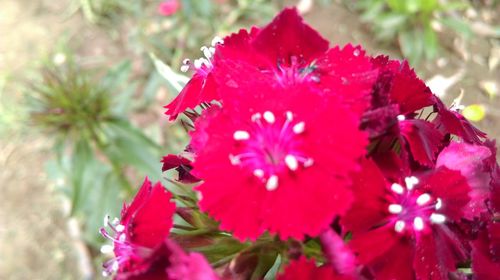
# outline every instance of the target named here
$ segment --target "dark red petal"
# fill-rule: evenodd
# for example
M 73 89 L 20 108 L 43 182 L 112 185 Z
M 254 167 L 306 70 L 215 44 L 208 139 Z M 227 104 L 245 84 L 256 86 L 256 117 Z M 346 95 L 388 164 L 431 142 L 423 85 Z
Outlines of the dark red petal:
M 451 142 L 448 147 L 442 150 L 437 159 L 436 167 L 444 166 L 450 169 L 460 171 L 462 175 L 466 178 L 468 183 L 471 187 L 471 191 L 468 195 L 472 198 L 465 211 L 465 218 L 472 219 L 476 216 L 478 217 L 481 213 L 486 211 L 486 201 L 490 194 L 490 184 L 492 167 L 490 165 L 489 159 L 493 156 L 491 151 L 488 147 L 460 142 Z
M 433 121 L 439 129 L 440 129 L 445 133 L 453 134 L 460 137 L 464 140 L 470 143 L 482 144 L 481 138 L 485 138 L 486 134 L 475 127 L 459 113 L 454 111 L 448 110 L 442 102 L 438 98 L 436 103 L 438 115 Z
M 328 49 L 329 42 L 322 37 L 319 33 L 303 22 L 303 20 L 295 8 L 286 8 L 273 19 L 273 21 L 261 30 L 253 42 L 254 49 L 267 56 L 270 62 L 276 65 L 280 63 L 289 64 L 292 56 L 308 62 Z
M 341 220 L 341 224 L 349 231 L 353 231 L 355 232 L 368 229 L 379 224 L 385 216 L 386 211 L 386 202 L 382 199 L 384 196 L 386 188 L 386 182 L 383 175 L 377 166 L 372 160 L 364 159 L 361 163 L 361 167 L 360 172 L 353 174 L 352 178 L 353 182 L 352 187 L 355 199 L 350 209 Z
M 122 224 L 126 224 L 131 217 L 136 213 L 136 211 L 146 203 L 149 197 L 152 190 L 152 185 L 150 180 L 146 177 L 143 183 L 130 204 L 128 206 L 124 203 L 123 207 L 121 211 L 121 220 Z
M 445 167 L 440 167 L 440 168 L 426 176 L 422 177 L 419 184 L 422 189 L 429 192 L 442 200 L 442 207 L 440 211 L 449 219 L 459 221 L 463 216 L 464 208 L 470 200 L 469 195 L 470 188 L 465 177 L 461 175 L 459 171 L 451 170 Z
M 277 280 L 301 280 L 305 279 L 326 280 L 336 280 L 349 279 L 349 278 L 336 275 L 333 269 L 329 266 L 317 267 L 314 260 L 308 260 L 303 256 L 301 256 L 300 259 L 292 261 L 289 265 L 285 268 L 283 273 L 277 276 Z
M 496 221 L 498 222 L 491 222 L 488 226 L 488 237 L 490 241 L 490 251 L 493 259 L 500 264 L 500 221 Z
M 496 280 L 500 274 L 500 259 L 494 259 L 490 252 L 491 248 L 490 241 L 487 230 L 483 229 L 479 234 L 477 239 L 472 242 L 472 270 L 474 274 L 474 279 L 481 280 Z
M 434 96 L 430 90 L 421 79 L 419 79 L 413 69 L 411 69 L 407 61 L 405 61 L 401 64 L 400 68 L 393 78 L 392 85 L 390 92 L 390 97 L 393 102 L 398 104 L 400 109 L 401 114 L 405 115 L 414 112 L 423 108 L 434 104 Z
M 192 165 L 190 160 L 186 158 L 179 155 L 174 155 L 170 154 L 163 157 L 161 161 L 163 164 L 162 171 L 166 171 L 175 168 L 178 173 L 177 181 L 185 183 L 193 183 L 201 181 L 191 174 Z
M 424 120 L 412 119 L 408 120 L 399 121 L 400 132 L 406 142 L 407 142 L 413 157 L 417 162 L 425 166 L 432 167 L 436 158 L 436 154 L 440 148 L 443 135 L 437 130 L 433 124 Z

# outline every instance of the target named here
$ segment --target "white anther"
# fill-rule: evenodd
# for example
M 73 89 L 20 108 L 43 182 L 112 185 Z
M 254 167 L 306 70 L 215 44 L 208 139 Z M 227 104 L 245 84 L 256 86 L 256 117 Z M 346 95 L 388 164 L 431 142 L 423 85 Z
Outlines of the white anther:
M 304 122 L 300 122 L 296 124 L 293 127 L 293 132 L 296 134 L 300 134 L 304 132 L 305 128 L 305 124 Z
M 268 179 L 266 183 L 266 189 L 269 191 L 273 191 L 277 189 L 278 185 L 278 176 L 276 175 L 271 175 Z
M 391 190 L 394 192 L 398 194 L 402 194 L 404 193 L 404 189 L 401 185 L 397 183 L 393 183 L 391 186 Z
M 114 270 L 115 272 L 118 271 L 119 267 L 119 264 L 116 260 L 115 263 L 114 261 L 111 268 L 113 272 Z
M 409 176 L 411 177 L 406 177 L 405 180 L 406 186 L 408 190 L 412 190 L 415 185 L 419 183 L 418 177 L 417 179 L 415 176 Z
M 312 158 L 308 158 L 303 164 L 304 167 L 306 168 L 312 166 L 314 164 L 314 160 Z
M 238 130 L 234 132 L 233 136 L 234 140 L 240 141 L 243 140 L 248 140 L 250 138 L 250 134 L 246 131 L 242 130 Z
M 252 115 L 251 118 L 252 122 L 256 122 L 258 120 L 262 117 L 260 113 L 256 113 Z
M 119 222 L 120 222 L 118 218 L 115 217 L 111 223 L 113 224 L 111 225 L 115 225 L 115 226 L 119 224 Z
M 119 235 L 119 241 L 124 242 L 126 239 L 126 235 L 122 233 L 122 234 Z
M 423 194 L 422 194 L 417 198 L 416 203 L 421 206 L 424 205 L 430 201 L 431 197 L 429 194 L 425 193 Z
M 125 228 L 125 226 L 121 224 L 118 224 L 116 227 L 116 231 L 119 232 L 123 232 Z
M 109 215 L 105 215 L 103 221 L 104 227 L 107 227 L 109 223 L 110 216 Z
M 190 63 L 190 59 L 187 58 L 183 60 L 182 63 L 182 64 L 189 65 Z
M 104 277 L 106 277 L 111 276 L 109 275 L 111 274 L 106 271 L 102 271 L 102 276 Z
M 286 117 L 288 121 L 292 121 L 293 119 L 293 113 L 289 111 L 286 112 Z
M 212 54 L 209 48 L 205 46 L 202 46 L 200 49 L 203 53 L 206 58 L 209 59 L 212 57 Z
M 437 201 L 435 205 L 435 209 L 438 210 L 441 208 L 442 208 L 442 200 L 439 198 L 436 199 Z
M 403 208 L 401 205 L 397 204 L 390 204 L 388 208 L 389 212 L 393 214 L 398 214 L 402 212 Z
M 261 169 L 256 169 L 253 171 L 253 175 L 259 178 L 262 178 L 264 175 L 264 171 Z
M 397 118 L 398 121 L 403 121 L 407 118 L 403 115 L 398 115 Z
M 275 122 L 275 117 L 273 113 L 269 111 L 265 111 L 267 112 L 264 112 L 263 117 L 267 122 L 271 124 Z
M 190 67 L 190 65 L 184 64 L 180 67 L 180 71 L 184 73 L 187 73 L 185 72 L 189 71 Z
M 424 226 L 424 222 L 422 218 L 420 217 L 415 217 L 413 221 L 413 226 L 415 230 L 419 231 L 423 230 Z
M 297 170 L 298 166 L 298 162 L 295 156 L 291 155 L 287 155 L 285 158 L 285 163 L 289 169 L 293 171 Z
M 240 157 L 235 156 L 231 154 L 229 155 L 229 159 L 232 165 L 239 165 L 241 162 L 239 158 Z
M 114 248 L 112 245 L 107 245 L 109 244 L 101 246 L 100 251 L 101 253 L 105 254 L 109 254 L 113 252 Z
M 202 67 L 203 63 L 202 58 L 198 59 L 197 58 L 194 62 L 194 64 L 195 68 L 196 68 L 198 69 Z
M 212 55 L 215 53 L 215 48 L 214 47 L 210 47 L 208 48 Z
M 215 47 L 218 44 L 222 44 L 224 43 L 223 39 L 218 36 L 216 36 L 212 39 L 211 44 L 211 45 Z
M 444 215 L 435 213 L 433 213 L 430 215 L 430 219 L 432 223 L 440 224 L 445 222 L 446 221 L 446 217 Z
M 405 222 L 401 220 L 399 220 L 395 223 L 394 228 L 394 230 L 399 233 L 403 231 L 405 227 Z

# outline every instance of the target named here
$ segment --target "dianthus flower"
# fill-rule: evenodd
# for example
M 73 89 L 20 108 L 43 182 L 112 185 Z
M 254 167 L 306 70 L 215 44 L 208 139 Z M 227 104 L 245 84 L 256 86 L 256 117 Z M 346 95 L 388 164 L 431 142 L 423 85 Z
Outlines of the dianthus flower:
M 305 235 L 316 236 L 328 227 L 334 216 L 345 212 L 351 201 L 351 193 L 348 188 L 347 174 L 357 167 L 356 160 L 365 153 L 366 138 L 364 133 L 358 130 L 359 121 L 354 114 L 333 98 L 325 99 L 306 84 L 287 89 L 268 84 L 253 83 L 254 90 L 243 91 L 244 87 L 238 86 L 240 96 L 233 102 L 228 102 L 221 108 L 213 107 L 208 110 L 196 121 L 191 146 L 196 152 L 192 173 L 204 182 L 196 188 L 201 194 L 200 208 L 220 222 L 221 229 L 231 231 L 240 239 L 255 239 L 266 230 L 279 235 L 281 239 L 290 238 L 303 239 Z
M 448 274 L 456 271 L 456 265 L 467 258 L 466 251 L 459 237 L 448 226 L 459 221 L 463 215 L 464 208 L 469 201 L 468 193 L 469 189 L 466 178 L 456 171 L 443 167 L 426 172 L 411 174 L 396 182 L 388 182 L 373 161 L 365 160 L 362 166 L 363 171 L 355 176 L 353 188 L 356 196 L 355 202 L 343 221 L 345 228 L 352 232 L 352 239 L 349 244 L 358 255 L 358 260 L 370 270 L 376 279 L 448 279 Z
M 187 59 L 182 70 L 194 69 L 195 73 L 190 81 L 177 97 L 167 107 L 166 113 L 172 121 L 180 113 L 189 108 L 193 108 L 199 104 L 217 100 L 223 103 L 232 96 L 226 97 L 226 87 L 246 79 L 251 75 L 267 79 L 279 86 L 290 87 L 303 83 L 320 88 L 325 95 L 344 95 L 344 103 L 349 103 L 352 111 L 360 112 L 365 109 L 369 102 L 369 94 L 372 84 L 376 78 L 376 73 L 369 59 L 361 48 L 348 45 L 343 48 L 336 47 L 329 49 L 329 42 L 304 22 L 295 9 L 287 8 L 276 16 L 273 21 L 262 29 L 253 28 L 249 31 L 243 30 L 219 40 L 214 41 L 211 48 L 202 47 L 205 57 L 192 63 Z
M 159 182 L 154 185 L 146 178 L 143 184 L 130 205 L 123 205 L 120 220 L 110 221 L 106 217 L 105 224 L 114 234 L 110 234 L 105 228 L 101 228 L 101 233 L 113 242 L 113 245 L 104 245 L 101 250 L 105 253 L 113 252 L 116 256 L 104 264 L 104 276 L 115 274 L 115 279 L 139 280 L 144 279 L 190 279 L 195 280 L 210 279 L 218 279 L 202 255 L 195 253 L 186 253 L 176 244 L 167 238 L 172 227 L 175 205 L 171 200 L 172 196 Z

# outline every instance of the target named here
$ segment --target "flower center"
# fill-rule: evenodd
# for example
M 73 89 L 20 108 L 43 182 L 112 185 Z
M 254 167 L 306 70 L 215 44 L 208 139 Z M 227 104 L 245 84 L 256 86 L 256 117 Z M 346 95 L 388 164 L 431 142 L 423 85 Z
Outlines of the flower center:
M 392 214 L 391 220 L 394 224 L 394 230 L 399 233 L 409 232 L 410 233 L 418 232 L 430 227 L 431 224 L 440 224 L 446 222 L 446 217 L 438 211 L 442 208 L 442 200 L 427 193 L 420 192 L 414 188 L 419 182 L 417 178 L 413 176 L 405 178 L 406 188 L 396 183 L 392 184 L 391 189 L 394 202 L 388 206 L 388 212 Z
M 315 75 L 314 72 L 316 68 L 313 63 L 307 65 L 296 56 L 291 56 L 289 63 L 279 62 L 277 67 L 276 76 L 277 80 L 283 85 L 293 85 L 302 82 L 306 81 L 310 81 L 319 82 L 319 76 Z
M 288 110 L 283 116 L 276 117 L 271 111 L 267 111 L 252 115 L 250 124 L 247 130 L 236 130 L 233 134 L 236 148 L 239 153 L 235 155 L 230 154 L 229 159 L 233 165 L 238 165 L 250 171 L 251 174 L 261 180 L 265 185 L 267 190 L 271 191 L 277 189 L 280 175 L 290 172 L 295 172 L 302 168 L 307 168 L 313 164 L 313 159 L 306 156 L 302 151 L 303 139 L 306 128 L 304 121 L 294 121 L 294 114 Z
M 138 262 L 145 256 L 151 253 L 151 249 L 143 247 L 130 243 L 127 239 L 127 234 L 125 230 L 125 226 L 119 223 L 119 221 L 116 217 L 113 221 L 109 221 L 109 216 L 105 216 L 104 225 L 100 230 L 101 235 L 113 242 L 113 245 L 106 244 L 101 247 L 101 253 L 105 254 L 114 253 L 115 254 L 115 258 L 109 260 L 104 263 L 102 275 L 106 277 L 111 275 L 118 271 L 120 268 L 124 269 L 134 265 L 134 263 Z M 114 235 L 109 234 L 105 227 L 108 227 Z

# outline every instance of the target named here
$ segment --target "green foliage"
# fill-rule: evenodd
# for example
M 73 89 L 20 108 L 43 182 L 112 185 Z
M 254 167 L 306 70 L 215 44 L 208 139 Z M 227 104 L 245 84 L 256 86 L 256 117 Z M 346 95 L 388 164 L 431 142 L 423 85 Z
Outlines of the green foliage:
M 438 35 L 433 27 L 434 22 L 439 22 L 444 25 L 451 28 L 460 34 L 466 37 L 471 37 L 471 32 L 469 26 L 460 18 L 450 15 L 454 11 L 466 8 L 468 4 L 464 0 L 449 1 L 427 0 L 361 0 L 356 2 L 355 8 L 362 12 L 362 20 L 368 23 L 372 26 L 375 37 L 379 41 L 392 43 L 397 41 L 402 53 L 411 63 L 415 65 L 423 59 L 434 59 L 437 55 L 440 49 Z
M 80 218 L 84 226 L 84 238 L 92 245 L 97 246 L 102 240 L 96 230 L 101 226 L 104 215 L 111 214 L 118 216 L 118 211 L 122 201 L 134 192 L 133 186 L 139 183 L 135 178 L 142 177 L 144 173 L 154 180 L 160 180 L 161 170 L 159 159 L 162 153 L 160 146 L 131 124 L 127 118 L 133 107 L 131 102 L 138 89 L 137 83 L 130 83 L 131 65 L 127 60 L 113 67 L 100 79 L 95 72 L 79 68 L 69 56 L 69 61 L 58 66 L 48 61 L 40 71 L 40 78 L 29 84 L 27 94 L 32 124 L 55 138 L 53 147 L 55 158 L 47 164 L 47 170 L 51 178 L 57 182 L 61 191 L 67 195 L 71 203 L 71 214 Z M 135 176 L 136 172 L 142 175 Z

